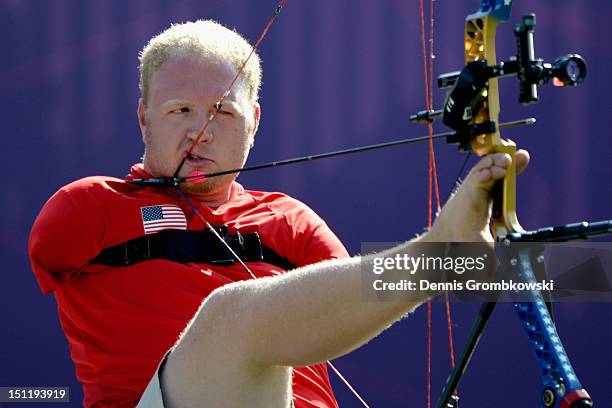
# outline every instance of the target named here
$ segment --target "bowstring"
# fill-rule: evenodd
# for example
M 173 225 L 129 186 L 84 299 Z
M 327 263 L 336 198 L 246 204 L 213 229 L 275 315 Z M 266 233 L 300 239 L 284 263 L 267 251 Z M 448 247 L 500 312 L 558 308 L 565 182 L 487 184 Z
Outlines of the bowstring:
M 426 44 L 424 0 L 419 0 L 419 7 L 421 34 L 421 40 L 423 60 L 423 71 L 425 94 L 426 110 L 433 111 L 433 62 L 435 57 L 434 52 L 434 0 L 429 0 L 429 37 Z M 431 120 L 428 124 L 429 143 L 428 178 L 428 194 L 427 221 L 428 229 L 431 229 L 433 222 L 433 198 L 435 192 L 436 212 L 440 212 L 441 204 L 439 186 L 435 153 L 433 145 L 433 124 Z M 431 408 L 431 341 L 432 305 L 431 300 L 427 300 L 426 335 L 427 350 L 426 361 L 426 404 L 427 408 Z M 451 366 L 455 368 L 454 348 L 451 311 L 449 302 L 448 293 L 445 293 L 445 307 Z M 427 42 L 429 46 L 429 53 L 428 51 Z
M 449 345 L 449 353 L 451 368 L 455 369 L 455 354 L 453 329 L 452 316 L 448 292 L 444 292 L 444 302 L 446 315 L 447 329 L 447 334 Z M 432 95 L 433 85 L 433 60 L 435 59 L 434 48 L 434 0 L 430 0 L 430 82 L 430 95 Z M 433 161 L 436 186 L 436 196 L 438 213 L 440 211 L 441 207 L 440 195 L 437 174 L 435 170 L 435 155 Z M 458 387 L 454 394 L 456 398 L 455 401 L 455 408 L 458 408 Z M 430 149 L 433 157 L 433 148 L 432 137 L 430 137 Z M 433 109 L 433 101 L 431 101 L 432 105 L 429 109 Z
M 179 185 L 180 181 L 178 177 L 187 157 L 200 142 L 205 132 L 210 124 L 222 108 L 223 103 L 228 96 L 250 59 L 256 52 L 258 48 L 265 36 L 285 5 L 287 0 L 281 0 L 274 12 L 256 41 L 253 45 L 249 54 L 240 67 L 226 90 L 222 96 L 214 105 L 214 109 L 202 126 L 199 130 L 196 137 L 182 159 L 173 175 L 173 185 L 175 189 L 196 215 L 204 222 L 206 227 L 219 239 L 245 271 L 250 275 L 251 279 L 259 279 L 252 271 L 242 260 L 238 255 L 203 216 L 197 208 L 187 197 L 181 189 Z M 370 408 L 363 398 L 345 377 L 331 362 L 327 361 L 327 365 L 335 372 L 338 377 L 365 408 Z

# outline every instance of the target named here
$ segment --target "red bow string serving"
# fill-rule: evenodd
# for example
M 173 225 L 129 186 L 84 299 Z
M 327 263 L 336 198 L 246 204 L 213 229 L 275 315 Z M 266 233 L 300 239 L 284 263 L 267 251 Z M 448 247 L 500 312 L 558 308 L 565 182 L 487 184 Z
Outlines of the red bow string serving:
M 419 0 L 419 8 L 423 65 L 423 72 L 425 96 L 425 103 L 427 111 L 433 111 L 433 62 L 435 57 L 434 52 L 434 0 L 429 0 L 429 37 L 427 42 L 426 40 L 424 0 Z M 428 124 L 429 146 L 428 173 L 428 196 L 427 219 L 428 230 L 432 227 L 433 222 L 433 218 L 434 192 L 435 194 L 436 212 L 439 212 L 441 208 L 441 203 L 435 154 L 433 142 L 433 124 L 431 120 Z M 431 336 L 432 308 L 431 299 L 427 303 L 426 331 L 427 335 L 426 382 L 426 404 L 427 408 L 431 408 Z M 445 293 L 445 307 L 451 367 L 455 367 L 454 349 L 452 327 L 452 322 L 449 298 L 447 293 Z

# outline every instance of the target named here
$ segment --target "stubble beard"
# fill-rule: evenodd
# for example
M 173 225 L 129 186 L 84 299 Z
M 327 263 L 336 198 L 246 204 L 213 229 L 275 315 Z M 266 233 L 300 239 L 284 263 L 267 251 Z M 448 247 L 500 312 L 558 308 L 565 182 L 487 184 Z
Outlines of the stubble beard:
M 184 182 L 180 184 L 182 190 L 187 193 L 196 195 L 201 194 L 207 194 L 213 192 L 218 184 L 217 180 L 213 179 L 208 179 L 203 182 L 199 183 Z
M 198 182 L 190 182 L 189 179 L 187 181 L 180 183 L 180 188 L 185 192 L 194 195 L 199 196 L 203 196 L 216 193 L 226 185 L 230 185 L 234 178 L 233 175 L 223 175 L 225 176 L 214 177 Z

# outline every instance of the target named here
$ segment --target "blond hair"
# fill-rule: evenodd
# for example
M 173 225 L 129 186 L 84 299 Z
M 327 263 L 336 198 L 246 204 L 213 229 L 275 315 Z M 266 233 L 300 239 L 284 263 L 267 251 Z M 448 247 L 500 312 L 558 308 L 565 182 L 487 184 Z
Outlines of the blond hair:
M 165 61 L 172 57 L 179 56 L 190 56 L 210 58 L 231 63 L 238 70 L 247 58 L 253 47 L 238 33 L 212 20 L 197 20 L 197 21 L 171 25 L 168 29 L 150 39 L 139 55 L 139 68 L 140 74 L 139 89 L 146 104 L 150 93 L 150 84 L 152 76 L 157 72 Z M 249 60 L 241 75 L 246 81 L 249 100 L 254 103 L 258 100 L 259 91 L 262 73 L 260 59 L 255 52 Z

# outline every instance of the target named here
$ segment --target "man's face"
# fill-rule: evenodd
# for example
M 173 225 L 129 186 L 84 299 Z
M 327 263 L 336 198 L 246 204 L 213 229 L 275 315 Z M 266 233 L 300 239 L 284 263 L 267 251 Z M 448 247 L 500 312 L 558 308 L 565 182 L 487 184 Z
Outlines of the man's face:
M 214 110 L 214 105 L 224 93 L 237 71 L 230 63 L 190 57 L 170 57 L 152 77 L 150 84 L 149 101 L 140 100 L 138 109 L 139 121 L 145 147 L 144 169 L 155 177 L 172 176 L 196 138 L 200 129 Z M 239 80 L 223 103 L 222 109 L 208 126 L 200 141 L 186 159 L 178 176 L 183 177 L 194 171 L 214 172 L 242 167 L 252 146 L 260 115 L 259 105 L 249 102 L 246 85 Z M 230 185 L 237 175 L 229 175 L 209 179 L 202 183 L 182 183 L 183 190 L 196 195 L 202 201 L 219 203 L 227 201 Z

